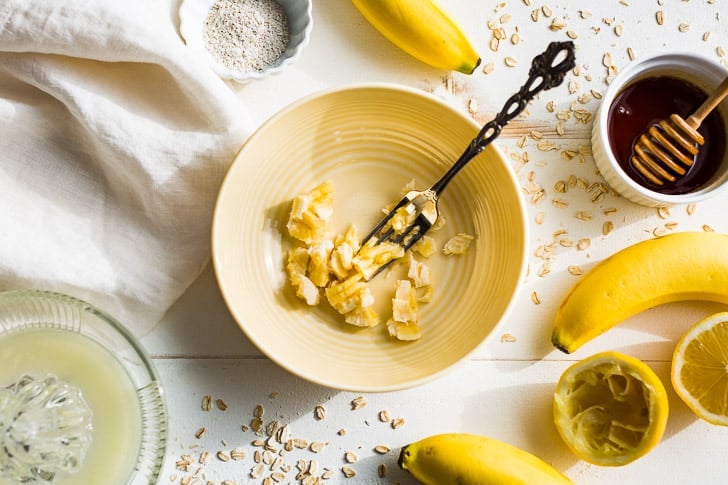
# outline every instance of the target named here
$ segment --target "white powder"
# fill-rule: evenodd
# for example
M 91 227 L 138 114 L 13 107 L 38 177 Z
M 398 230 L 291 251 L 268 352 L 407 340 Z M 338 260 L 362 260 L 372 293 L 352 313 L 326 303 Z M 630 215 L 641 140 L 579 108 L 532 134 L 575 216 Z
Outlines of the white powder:
M 287 47 L 289 42 L 289 28 L 287 15 L 281 6 L 274 0 L 217 0 L 210 9 L 205 24 L 205 43 L 207 48 L 215 58 L 229 69 L 240 72 L 261 71 L 274 64 Z

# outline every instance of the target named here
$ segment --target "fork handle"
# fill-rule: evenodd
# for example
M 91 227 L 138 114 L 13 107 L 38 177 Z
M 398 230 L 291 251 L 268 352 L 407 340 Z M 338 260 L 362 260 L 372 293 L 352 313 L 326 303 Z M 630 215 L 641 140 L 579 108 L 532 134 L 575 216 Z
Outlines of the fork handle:
M 501 110 L 492 120 L 485 124 L 459 158 L 450 168 L 431 188 L 437 198 L 440 195 L 452 178 L 472 159 L 485 149 L 493 140 L 497 138 L 505 125 L 523 111 L 531 100 L 539 93 L 557 86 L 563 82 L 565 74 L 575 66 L 575 49 L 572 41 L 564 42 L 551 42 L 545 51 L 534 58 L 529 71 L 529 76 L 526 82 L 519 91 L 508 99 Z M 554 65 L 554 63 L 562 52 L 566 52 L 564 58 Z

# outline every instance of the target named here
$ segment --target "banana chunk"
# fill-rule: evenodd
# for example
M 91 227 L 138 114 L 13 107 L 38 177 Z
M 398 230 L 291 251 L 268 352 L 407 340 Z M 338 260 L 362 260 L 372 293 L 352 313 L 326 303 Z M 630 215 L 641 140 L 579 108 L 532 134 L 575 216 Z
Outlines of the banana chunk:
M 458 233 L 447 241 L 443 247 L 443 254 L 448 255 L 463 255 L 467 253 L 470 247 L 471 243 L 475 238 L 471 235 L 464 233 Z

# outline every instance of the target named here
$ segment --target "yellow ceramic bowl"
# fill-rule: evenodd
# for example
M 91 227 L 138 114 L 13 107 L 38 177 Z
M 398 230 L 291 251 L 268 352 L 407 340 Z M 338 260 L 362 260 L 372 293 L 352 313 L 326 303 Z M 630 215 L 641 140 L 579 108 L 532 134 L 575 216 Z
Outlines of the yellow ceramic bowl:
M 494 144 L 472 161 L 450 184 L 439 202 L 447 224 L 433 235 L 441 247 L 448 238 L 461 231 L 477 237 L 466 256 L 433 255 L 428 261 L 435 278 L 434 300 L 420 307 L 422 339 L 405 344 L 388 336 L 385 323 L 370 329 L 353 328 L 325 304 L 312 308 L 296 298 L 284 271 L 287 252 L 292 243 L 285 229 L 292 198 L 329 179 L 333 184 L 335 201 L 333 221 L 335 231 L 342 231 L 354 222 L 362 235 L 381 217 L 381 208 L 399 199 L 403 187 L 414 178 L 419 188 L 425 188 L 442 175 L 480 129 L 472 120 L 427 93 L 398 86 L 377 84 L 353 86 L 320 93 L 294 103 L 269 119 L 248 140 L 235 159 L 222 186 L 214 216 L 212 236 L 213 262 L 222 294 L 232 314 L 250 340 L 268 357 L 298 376 L 331 388 L 369 392 L 400 389 L 427 382 L 463 360 L 489 336 L 508 312 L 524 274 L 527 242 L 525 207 L 517 180 L 501 151 Z M 374 292 L 385 309 L 396 280 L 383 272 L 374 281 Z

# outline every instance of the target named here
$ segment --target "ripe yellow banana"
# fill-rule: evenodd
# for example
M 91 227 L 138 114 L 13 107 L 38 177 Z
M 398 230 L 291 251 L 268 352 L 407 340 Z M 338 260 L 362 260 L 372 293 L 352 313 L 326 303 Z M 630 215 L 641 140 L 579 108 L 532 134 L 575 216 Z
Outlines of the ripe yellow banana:
M 554 346 L 567 353 L 577 350 L 580 346 L 626 319 L 649 308 L 668 302 L 694 300 L 728 303 L 728 235 L 709 232 L 682 232 L 640 242 L 619 251 L 595 266 L 577 282 L 563 300 L 556 314 L 552 340 Z
M 403 447 L 399 457 L 399 464 L 402 469 L 406 470 L 415 478 L 425 485 L 525 485 L 529 484 L 548 485 L 561 485 L 574 484 L 570 479 L 537 457 L 523 450 L 498 440 L 472 434 L 450 433 L 431 436 Z
M 438 69 L 454 70 L 470 75 L 480 63 L 480 57 L 458 25 L 432 0 L 353 0 L 354 4 L 368 21 L 382 34 L 393 43 L 412 56 Z

